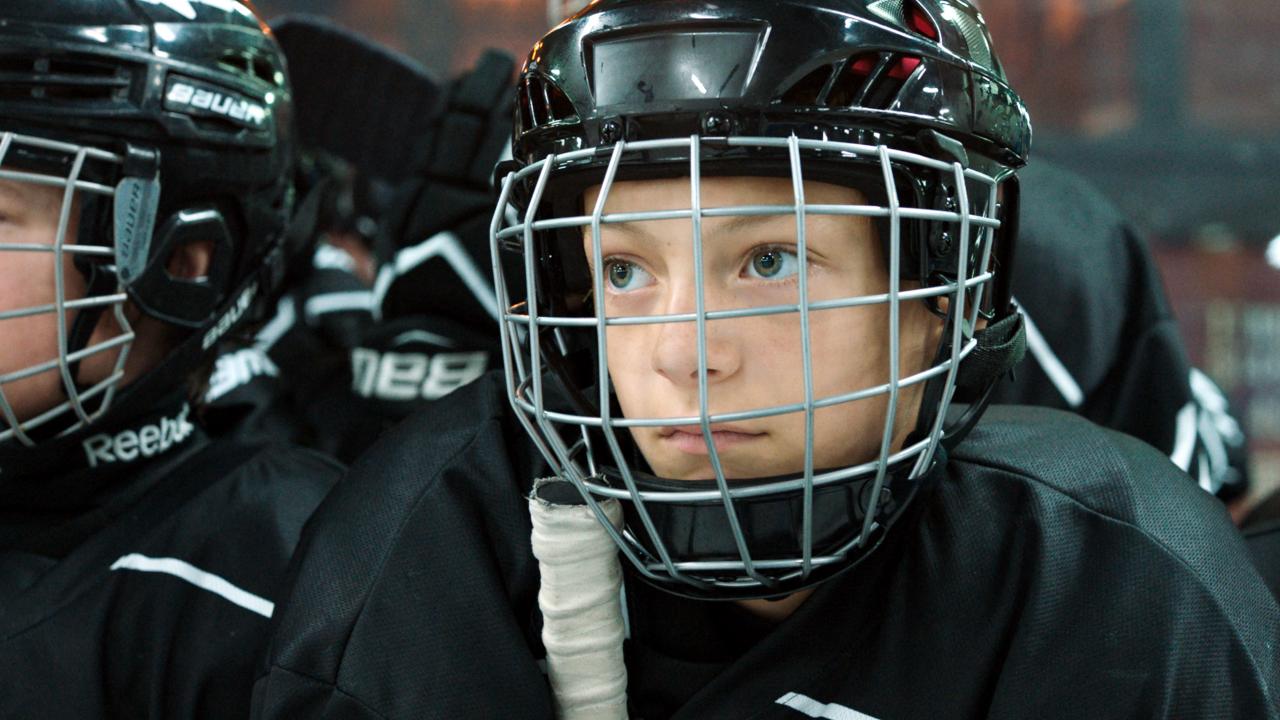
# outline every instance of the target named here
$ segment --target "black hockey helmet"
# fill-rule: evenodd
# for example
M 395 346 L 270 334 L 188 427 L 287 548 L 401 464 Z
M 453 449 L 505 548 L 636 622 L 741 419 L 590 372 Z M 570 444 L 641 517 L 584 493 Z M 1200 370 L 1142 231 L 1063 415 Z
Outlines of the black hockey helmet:
M 503 326 L 510 401 L 555 472 L 575 484 L 603 521 L 597 502 L 615 498 L 625 506 L 626 525 L 608 530 L 641 576 L 667 590 L 696 597 L 724 598 L 784 595 L 850 568 L 876 546 L 916 493 L 947 447 L 959 441 L 980 415 L 994 381 L 1021 356 L 1022 328 L 1009 300 L 1007 281 L 1016 231 L 1016 169 L 1025 163 L 1032 135 L 1027 111 L 1006 80 L 980 12 L 966 0 L 596 0 L 534 44 L 517 88 L 513 161 L 498 170 L 505 177 L 493 227 L 494 252 L 520 253 L 523 277 L 494 264 L 505 313 Z M 802 403 L 717 415 L 707 404 L 706 322 L 753 314 L 739 310 L 653 317 L 604 318 L 599 227 L 612 222 L 689 218 L 694 248 L 701 245 L 700 218 L 789 214 L 839 214 L 872 217 L 889 261 L 889 294 L 757 309 L 757 315 L 800 314 L 835 308 L 924 301 L 944 326 L 933 366 L 907 378 L 894 369 L 881 385 L 834 397 L 806 396 Z M 695 424 L 710 438 L 711 424 L 802 412 L 876 396 L 886 396 L 889 408 L 879 458 L 853 467 L 813 468 L 792 476 L 747 480 L 725 479 L 713 442 L 706 447 L 716 478 L 676 482 L 653 475 L 628 437 L 628 428 Z M 698 369 L 702 400 L 698 416 L 685 418 L 622 418 L 603 352 L 606 325 L 696 322 L 702 350 Z M 689 209 L 607 215 L 604 200 L 616 181 L 687 176 L 694 194 Z M 699 177 L 772 176 L 793 180 L 793 205 L 703 208 Z M 854 186 L 868 198 L 868 205 L 814 206 L 802 201 L 803 179 Z M 899 388 L 922 385 L 917 427 L 902 446 L 890 446 Z M 600 187 L 595 209 L 583 205 L 584 189 Z M 594 246 L 594 263 L 583 257 L 584 238 Z
M 290 90 L 283 55 L 251 3 L 238 0 L 8 0 L 0 9 L 0 179 L 54 186 L 64 191 L 64 219 L 74 196 L 79 213 L 78 236 L 68 238 L 65 218 L 55 243 L 48 247 L 0 248 L 4 250 L 47 250 L 59 262 L 69 254 L 87 281 L 88 298 L 72 302 L 59 293 L 57 319 L 66 341 L 46 363 L 0 377 L 0 401 L 7 423 L 0 425 L 0 446 L 18 440 L 29 446 L 52 435 L 67 435 L 99 419 L 119 398 L 120 367 L 134 336 L 120 311 L 126 299 L 143 313 L 179 329 L 185 339 L 166 361 L 133 385 L 177 387 L 230 329 L 254 314 L 284 273 L 282 243 L 293 206 L 293 125 Z M 60 369 L 67 401 L 35 418 L 17 418 L 2 398 L 5 383 L 53 368 Z M 212 241 L 213 251 L 207 275 L 193 280 L 171 277 L 165 265 L 174 248 L 193 241 Z M 77 365 L 87 355 L 123 347 L 116 374 L 90 388 L 75 379 Z M 115 312 L 126 332 L 108 342 L 89 347 L 90 334 L 106 312 Z M 11 317 L 54 311 L 51 307 L 0 311 L 0 324 Z

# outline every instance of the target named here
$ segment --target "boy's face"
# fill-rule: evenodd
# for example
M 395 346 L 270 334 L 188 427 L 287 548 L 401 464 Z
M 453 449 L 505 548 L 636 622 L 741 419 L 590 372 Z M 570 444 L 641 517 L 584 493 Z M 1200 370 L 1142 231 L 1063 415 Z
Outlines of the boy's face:
M 804 371 L 800 314 L 791 313 L 707 321 L 707 410 L 714 415 L 804 402 Z M 764 216 L 705 217 L 702 222 L 704 303 L 707 311 L 794 304 L 799 300 L 796 218 L 791 214 Z M 606 312 L 609 317 L 694 313 L 696 305 L 692 226 L 687 219 L 604 224 L 601 233 Z M 609 372 L 623 413 L 631 419 L 688 417 L 699 415 L 698 346 L 695 322 L 611 326 L 607 333 Z M 810 311 L 813 394 L 816 401 L 889 383 L 889 305 L 881 302 L 868 306 Z M 883 293 L 889 290 L 886 259 L 871 219 L 857 216 L 808 215 L 806 222 L 809 302 Z M 806 433 L 803 411 L 712 426 L 713 437 L 726 478 L 756 478 L 792 474 L 803 470 Z M 814 467 L 818 469 L 855 465 L 878 457 L 888 405 L 887 394 L 816 410 L 814 425 Z M 706 443 L 698 426 L 633 427 L 633 436 L 655 475 L 680 480 L 714 478 Z M 789 178 L 703 178 L 701 188 L 703 209 L 748 205 L 793 205 L 794 197 Z M 690 208 L 690 182 L 687 178 L 615 183 L 608 196 L 606 214 Z M 903 301 L 900 307 L 900 378 L 927 369 L 943 326 L 920 301 Z M 806 181 L 807 204 L 866 205 L 864 196 L 852 188 Z M 916 420 L 922 386 L 901 387 L 892 448 L 897 451 Z M 584 202 L 589 213 L 598 198 L 599 188 L 590 189 Z M 593 257 L 590 230 L 584 233 L 584 252 Z
M 64 192 L 63 188 L 0 180 L 0 243 L 24 246 L 51 246 L 56 239 Z M 2 250 L 0 254 L 0 312 L 54 305 L 56 301 L 55 255 L 46 251 Z M 22 317 L 0 320 L 0 377 L 52 360 L 58 356 L 58 332 L 56 315 L 51 311 Z M 24 379 L 3 384 L 0 388 L 19 420 L 28 420 L 64 401 L 66 397 L 58 369 L 54 368 Z M 86 385 L 97 383 L 111 375 L 119 348 L 84 358 L 76 381 Z M 65 299 L 69 301 L 86 297 L 86 284 L 83 276 L 74 266 L 73 255 L 65 254 L 62 260 Z M 90 346 L 104 341 L 122 332 L 109 310 L 99 323 L 90 340 Z M 77 235 L 78 210 L 73 207 L 66 236 L 68 243 L 74 242 Z M 66 311 L 67 328 L 71 327 L 77 311 Z M 0 415 L 0 430 L 8 426 Z

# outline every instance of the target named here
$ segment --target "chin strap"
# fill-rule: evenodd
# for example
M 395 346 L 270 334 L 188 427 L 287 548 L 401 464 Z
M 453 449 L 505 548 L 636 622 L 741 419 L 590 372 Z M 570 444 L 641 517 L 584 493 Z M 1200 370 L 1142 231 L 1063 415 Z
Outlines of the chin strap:
M 537 482 L 528 503 L 532 522 L 532 550 L 539 563 L 541 583 L 538 599 L 543 618 L 542 639 L 547 652 L 547 664 L 558 720 L 627 720 L 626 684 L 627 675 L 623 657 L 625 630 L 621 598 L 622 572 L 616 545 L 576 489 L 568 482 L 551 479 Z M 613 527 L 622 525 L 622 509 L 615 499 L 598 503 Z
M 971 397 L 986 394 L 987 389 L 1022 361 L 1026 351 L 1026 340 L 1025 323 L 1021 313 L 1015 311 L 975 334 L 977 345 L 963 363 L 957 375 L 956 384 L 956 395 Z
M 949 450 L 955 447 L 975 426 L 988 405 L 995 387 L 1000 378 L 1011 371 L 1025 357 L 1026 343 L 1025 323 L 1021 312 L 1014 311 L 975 334 L 977 345 L 962 364 L 957 374 L 954 403 L 951 409 L 960 411 L 954 419 L 948 419 L 940 443 L 941 447 Z

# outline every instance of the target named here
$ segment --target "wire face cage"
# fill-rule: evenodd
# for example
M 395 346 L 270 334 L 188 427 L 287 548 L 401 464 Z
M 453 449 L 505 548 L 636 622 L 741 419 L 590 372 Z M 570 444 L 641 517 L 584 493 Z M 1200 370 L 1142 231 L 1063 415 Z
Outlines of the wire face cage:
M 117 268 L 121 263 L 116 244 L 92 244 L 83 240 L 105 231 L 100 227 L 87 227 L 94 217 L 105 219 L 113 214 L 90 209 L 115 207 L 117 200 L 138 203 L 127 216 L 136 221 L 136 237 L 151 235 L 143 216 L 154 217 L 155 186 L 137 187 L 135 179 L 121 179 L 126 158 L 106 150 L 9 132 L 0 133 L 0 182 L 56 189 L 60 193 L 56 231 L 46 237 L 18 236 L 0 226 L 0 253 L 48 255 L 50 261 L 45 272 L 52 276 L 53 297 L 36 299 L 36 304 L 14 306 L 13 300 L 0 305 L 0 324 L 5 338 L 33 338 L 27 333 L 33 318 L 53 314 L 56 324 L 56 344 L 36 349 L 49 357 L 21 368 L 0 368 L 0 411 L 5 422 L 0 427 L 0 443 L 13 439 L 33 447 L 41 436 L 70 434 L 88 425 L 108 411 L 124 375 L 125 364 L 135 336 L 123 306 L 128 297 Z M 64 399 L 52 407 L 23 408 L 19 398 L 47 374 L 55 374 Z M 86 385 L 77 378 L 82 361 L 115 351 L 107 377 Z M 80 318 L 98 319 L 109 311 L 119 331 L 94 343 L 88 336 L 96 322 L 87 322 L 82 335 L 76 321 Z M 87 286 L 84 293 L 72 292 L 82 284 Z M 95 281 L 84 282 L 84 277 L 97 277 Z M 93 272 L 94 265 L 108 272 Z M 16 298 L 19 303 L 32 298 Z
M 851 566 L 876 545 L 931 469 L 963 363 L 978 345 L 975 336 L 992 301 L 993 251 L 999 226 L 998 189 L 1003 180 L 963 165 L 881 145 L 789 138 L 747 137 L 640 140 L 550 156 L 506 175 L 491 233 L 509 402 L 555 474 L 574 484 L 635 569 L 649 582 L 692 597 L 765 597 L 793 592 Z M 794 299 L 767 304 L 719 302 L 711 283 L 716 247 L 704 241 L 706 224 L 786 219 Z M 662 242 L 677 243 L 693 298 L 682 307 L 640 311 L 607 300 L 618 269 L 601 237 L 638 223 L 664 223 Z M 785 323 L 799 351 L 793 381 L 768 404 L 746 408 L 717 388 L 715 338 L 733 323 Z M 685 334 L 689 351 L 686 396 L 692 413 L 659 417 L 624 412 L 635 343 L 610 348 L 639 327 Z M 816 223 L 843 216 L 877 228 L 886 286 L 872 292 L 814 293 L 822 272 L 810 261 Z M 797 422 L 788 466 L 745 470 L 718 438 L 718 428 Z M 830 351 L 833 322 L 860 312 L 875 318 L 878 336 L 856 353 L 880 374 L 857 387 L 833 387 L 822 379 L 860 360 Z M 688 206 L 610 211 L 610 201 L 631 180 L 657 177 L 688 182 Z M 767 204 L 708 203 L 707 186 L 750 174 L 790 183 L 787 202 Z M 702 472 L 673 479 L 643 437 L 677 429 L 702 440 Z M 867 451 L 836 463 L 822 456 L 825 437 L 848 435 L 836 418 L 870 417 L 875 430 L 860 441 Z M 903 318 L 908 312 L 926 316 L 933 343 L 915 367 L 904 349 L 921 345 Z M 839 203 L 805 201 L 815 182 L 853 187 L 859 201 Z M 605 520 L 597 502 L 606 498 L 621 500 L 626 518 L 621 531 Z M 520 253 L 523 278 L 513 278 L 502 254 Z M 726 158 L 756 158 L 753 171 Z

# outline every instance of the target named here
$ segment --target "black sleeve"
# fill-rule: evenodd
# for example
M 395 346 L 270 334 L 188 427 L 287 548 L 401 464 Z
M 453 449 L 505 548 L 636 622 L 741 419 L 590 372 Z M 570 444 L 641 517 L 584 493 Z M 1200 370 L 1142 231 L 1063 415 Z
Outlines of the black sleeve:
M 1255 566 L 1274 594 L 1280 601 L 1280 524 L 1265 530 L 1246 531 L 1246 540 Z
M 351 472 L 309 523 L 292 572 L 293 591 L 276 621 L 268 666 L 256 683 L 253 702 L 255 718 L 424 718 L 551 717 L 547 684 L 538 668 L 533 618 L 536 611 L 537 569 L 529 548 L 530 524 L 524 498 L 535 471 L 531 452 L 518 429 L 507 424 L 501 378 L 490 375 L 424 409 L 383 438 Z
M 995 403 L 1037 405 L 1072 410 L 1104 426 L 1138 437 L 1171 457 L 1205 489 L 1227 500 L 1239 496 L 1247 489 L 1245 440 L 1223 394 L 1206 375 L 1192 367 L 1151 252 L 1135 228 L 1103 197 L 1083 179 L 1050 164 L 1038 162 L 1022 174 L 1022 221 L 1012 292 L 1029 320 L 1028 357 L 996 390 Z
M 284 587 L 282 581 L 306 521 L 341 473 L 336 464 L 316 454 L 278 445 L 249 447 L 224 439 L 163 468 L 148 492 L 62 558 L 47 558 L 14 589 L 10 570 L 14 552 L 0 553 L 0 585 L 5 588 L 0 615 L 0 718 L 230 718 L 246 716 L 255 673 L 266 650 L 270 617 Z
M 114 605 L 120 627 L 147 629 L 129 638 L 107 639 L 108 685 L 118 689 L 138 687 L 139 676 L 153 678 L 151 707 L 136 704 L 119 707 L 116 717 L 212 718 L 245 715 L 255 671 L 266 651 L 269 619 L 216 596 L 162 575 L 135 572 Z M 264 446 L 220 483 L 214 484 L 185 504 L 182 511 L 154 530 L 148 544 L 157 549 L 148 554 L 163 556 L 160 548 L 171 548 L 169 554 L 269 602 L 270 614 L 287 588 L 282 581 L 308 518 L 340 476 L 343 469 L 328 458 L 290 446 L 274 444 Z M 118 697 L 130 698 L 132 693 L 122 692 Z
M 1177 470 L 1153 448 L 1121 434 L 1104 432 L 1071 416 L 1036 408 L 995 408 L 955 455 L 970 468 L 953 491 L 984 500 L 966 503 L 971 507 L 1001 505 L 999 513 L 1014 523 L 971 547 L 973 555 L 996 548 L 1009 561 L 1002 571 L 993 567 L 986 577 L 1005 586 L 1028 582 L 1018 594 L 1017 630 L 1009 636 L 992 707 L 1000 717 L 1142 717 L 1193 718 L 1280 717 L 1276 696 L 1280 667 L 1280 610 L 1250 562 L 1249 553 L 1221 504 L 1188 483 L 1174 482 Z M 997 521 L 971 515 L 965 527 L 982 528 Z

